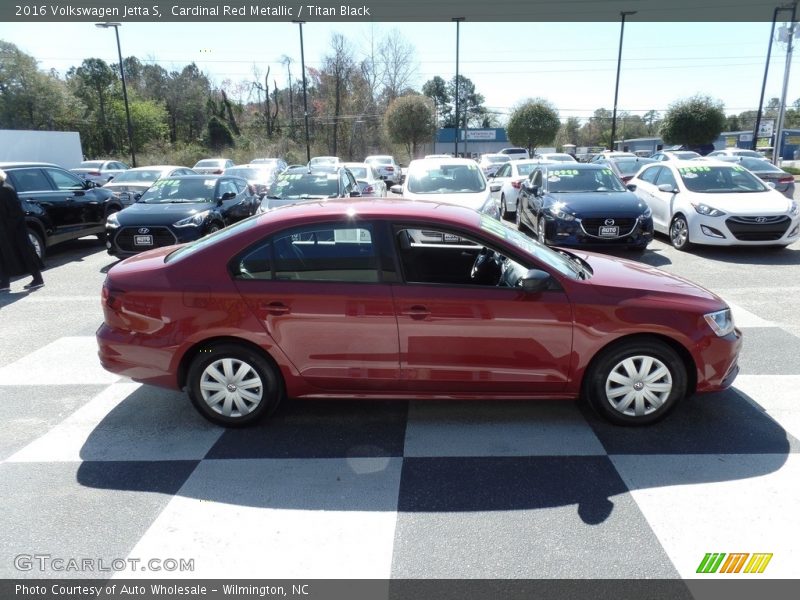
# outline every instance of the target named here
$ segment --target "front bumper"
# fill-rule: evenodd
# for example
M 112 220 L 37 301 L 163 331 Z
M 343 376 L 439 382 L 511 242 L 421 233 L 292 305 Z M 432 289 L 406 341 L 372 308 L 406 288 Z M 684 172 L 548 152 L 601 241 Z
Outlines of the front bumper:
M 545 235 L 547 242 L 557 246 L 594 248 L 598 249 L 613 247 L 630 247 L 645 248 L 653 239 L 653 225 L 651 219 L 643 222 L 637 218 L 616 219 L 619 228 L 617 236 L 602 237 L 599 233 L 599 225 L 593 222 L 601 219 L 578 219 L 569 221 L 545 215 Z
M 788 245 L 800 239 L 800 217 L 791 217 L 784 215 L 746 217 L 731 215 L 719 217 L 707 217 L 698 215 L 690 220 L 689 227 L 689 238 L 690 242 L 703 245 L 730 246 L 738 245 L 745 246 Z

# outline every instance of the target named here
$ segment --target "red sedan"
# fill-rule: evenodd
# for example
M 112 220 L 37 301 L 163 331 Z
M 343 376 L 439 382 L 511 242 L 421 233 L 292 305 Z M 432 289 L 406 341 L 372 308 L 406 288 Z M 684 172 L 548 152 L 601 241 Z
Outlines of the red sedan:
M 344 199 L 286 206 L 251 218 L 192 243 L 153 250 L 121 262 L 109 271 L 102 293 L 105 321 L 96 334 L 103 367 L 143 383 L 187 390 L 198 411 L 213 422 L 228 426 L 244 425 L 270 414 L 284 398 L 447 399 L 574 399 L 582 395 L 603 417 L 620 424 L 649 424 L 663 417 L 686 395 L 725 389 L 736 376 L 741 334 L 734 326 L 728 305 L 716 295 L 685 280 L 639 263 L 586 252 L 561 252 L 545 247 L 490 217 L 460 206 L 430 202 Z

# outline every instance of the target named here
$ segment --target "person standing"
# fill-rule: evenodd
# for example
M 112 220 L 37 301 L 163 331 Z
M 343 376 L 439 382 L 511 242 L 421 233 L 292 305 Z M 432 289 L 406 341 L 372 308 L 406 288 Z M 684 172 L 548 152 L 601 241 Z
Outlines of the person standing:
M 0 292 L 5 292 L 10 290 L 10 276 L 29 273 L 34 279 L 23 288 L 27 290 L 34 290 L 42 287 L 44 283 L 41 272 L 42 263 L 29 239 L 25 219 L 20 200 L 14 188 L 7 183 L 7 174 L 0 168 Z

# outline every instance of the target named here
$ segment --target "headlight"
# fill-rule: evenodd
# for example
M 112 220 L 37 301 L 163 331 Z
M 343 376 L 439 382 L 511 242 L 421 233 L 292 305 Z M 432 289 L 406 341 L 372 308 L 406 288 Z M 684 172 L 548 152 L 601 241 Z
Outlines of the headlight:
M 554 217 L 562 220 L 571 221 L 575 220 L 575 216 L 572 214 L 566 211 L 566 205 L 561 202 L 557 202 L 548 208 L 549 211 Z
M 705 216 L 716 217 L 725 215 L 724 212 L 714 208 L 702 203 L 696 204 L 692 203 L 692 205 L 696 211 L 700 214 Z
M 197 227 L 202 225 L 208 216 L 211 211 L 207 210 L 202 212 L 198 213 L 174 223 L 174 227 Z
M 117 217 L 116 213 L 112 213 L 107 216 L 106 223 L 107 227 L 115 229 L 121 227 Z
M 793 200 L 792 199 L 790 206 L 789 212 L 790 216 L 794 217 L 799 215 L 800 213 L 800 206 Z
M 719 337 L 723 337 L 734 331 L 734 324 L 730 309 L 726 309 L 710 313 L 703 315 L 706 321 L 714 332 Z
M 639 217 L 640 222 L 641 221 L 645 221 L 650 218 L 651 218 L 652 214 L 651 208 L 647 207 L 644 211 Z

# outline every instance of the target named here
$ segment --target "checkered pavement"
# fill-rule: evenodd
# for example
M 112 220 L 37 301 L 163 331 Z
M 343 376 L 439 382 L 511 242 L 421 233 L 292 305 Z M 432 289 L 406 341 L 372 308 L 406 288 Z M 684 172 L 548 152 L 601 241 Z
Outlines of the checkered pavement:
M 156 572 L 128 566 L 118 577 L 409 578 L 692 578 L 706 552 L 771 552 L 774 557 L 761 577 L 796 578 L 800 555 L 795 533 L 800 530 L 800 406 L 800 339 L 781 326 L 734 306 L 735 319 L 745 333 L 741 374 L 730 391 L 686 400 L 666 421 L 651 427 L 633 429 L 610 426 L 579 404 L 568 402 L 290 402 L 271 419 L 247 430 L 224 430 L 203 421 L 183 394 L 140 385 L 105 372 L 98 364 L 93 336 L 62 337 L 0 368 L 0 395 L 6 426 L 0 441 L 0 578 L 112 576 L 107 574 L 15 569 L 14 557 L 21 553 L 102 559 L 194 559 L 194 572 Z

